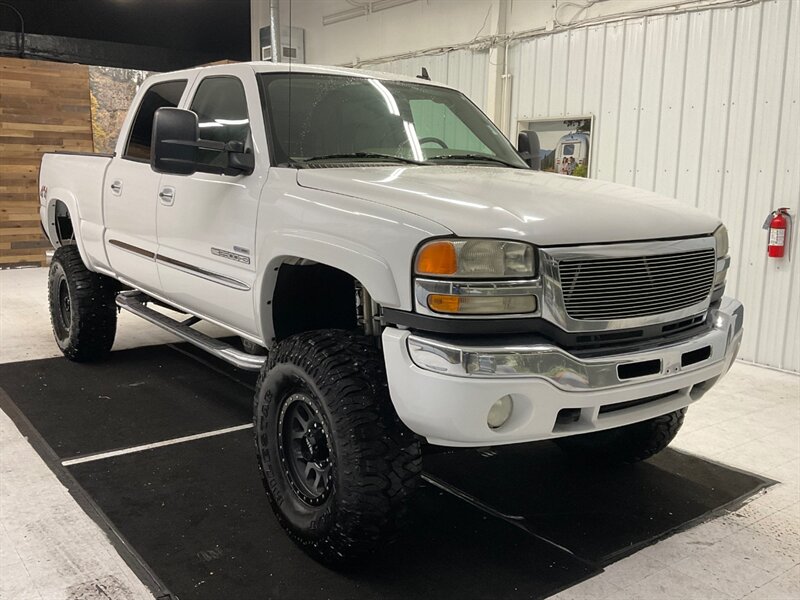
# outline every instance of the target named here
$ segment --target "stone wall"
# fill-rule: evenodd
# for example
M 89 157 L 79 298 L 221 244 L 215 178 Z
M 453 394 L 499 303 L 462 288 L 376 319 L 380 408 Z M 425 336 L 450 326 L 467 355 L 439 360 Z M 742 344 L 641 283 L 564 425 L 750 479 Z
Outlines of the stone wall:
M 131 102 L 139 87 L 151 72 L 145 71 L 95 66 L 89 66 L 89 91 L 91 103 L 93 141 L 95 152 L 110 153 L 114 151 L 117 139 Z

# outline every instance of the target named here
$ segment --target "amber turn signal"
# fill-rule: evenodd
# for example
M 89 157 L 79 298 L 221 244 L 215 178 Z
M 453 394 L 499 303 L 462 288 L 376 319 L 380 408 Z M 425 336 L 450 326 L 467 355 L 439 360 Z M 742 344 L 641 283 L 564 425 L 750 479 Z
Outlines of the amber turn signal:
M 432 294 L 427 297 L 428 307 L 435 312 L 454 314 L 504 314 L 527 313 L 535 312 L 537 307 L 537 298 L 533 295 L 499 296 L 463 296 L 443 294 Z
M 443 275 L 451 275 L 456 273 L 458 268 L 456 250 L 452 242 L 446 241 L 440 241 L 427 244 L 422 248 L 417 256 L 416 265 L 416 272 L 420 274 Z
M 428 297 L 428 304 L 430 309 L 437 312 L 448 313 L 456 313 L 460 312 L 461 298 L 457 296 L 437 294 L 433 294 Z

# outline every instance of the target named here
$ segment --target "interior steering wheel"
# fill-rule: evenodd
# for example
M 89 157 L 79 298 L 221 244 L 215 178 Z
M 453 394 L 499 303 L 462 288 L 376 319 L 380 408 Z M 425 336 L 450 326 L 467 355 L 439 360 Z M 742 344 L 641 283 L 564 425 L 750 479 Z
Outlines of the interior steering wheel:
M 444 149 L 449 149 L 448 145 L 444 141 L 436 137 L 431 136 L 427 137 L 421 138 L 418 141 L 420 146 L 426 143 L 432 142 L 440 146 Z M 405 139 L 398 144 L 398 148 L 404 147 L 409 145 L 410 143 L 408 139 Z
M 422 145 L 430 142 L 435 143 L 439 145 L 444 149 L 449 149 L 448 145 L 444 141 L 436 137 L 430 136 L 419 139 L 419 144 Z

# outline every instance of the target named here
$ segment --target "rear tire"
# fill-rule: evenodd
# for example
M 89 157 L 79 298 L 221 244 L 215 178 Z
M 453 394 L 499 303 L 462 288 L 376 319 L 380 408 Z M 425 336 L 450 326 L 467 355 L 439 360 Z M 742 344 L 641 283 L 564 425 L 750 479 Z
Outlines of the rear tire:
M 68 359 L 79 362 L 99 360 L 109 353 L 114 341 L 116 331 L 117 313 L 114 300 L 117 289 L 117 281 L 88 270 L 83 263 L 77 247 L 73 245 L 59 247 L 55 252 L 49 269 L 48 296 L 51 321 L 55 339 L 62 352 Z
M 401 423 L 391 403 L 381 351 L 364 337 L 344 331 L 323 330 L 298 334 L 283 341 L 270 353 L 257 385 L 254 412 L 256 450 L 268 498 L 280 524 L 300 547 L 315 559 L 332 566 L 340 565 L 369 553 L 395 538 L 407 515 L 407 505 L 418 483 L 421 472 L 421 450 L 418 438 Z
M 687 409 L 683 408 L 677 411 L 638 423 L 599 432 L 560 438 L 555 443 L 572 458 L 582 462 L 608 464 L 629 464 L 645 460 L 665 449 L 674 438 L 682 426 Z

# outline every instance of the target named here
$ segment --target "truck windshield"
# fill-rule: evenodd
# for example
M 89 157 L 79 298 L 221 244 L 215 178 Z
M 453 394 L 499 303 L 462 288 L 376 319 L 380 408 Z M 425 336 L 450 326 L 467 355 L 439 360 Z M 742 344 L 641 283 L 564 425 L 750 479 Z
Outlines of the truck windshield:
M 350 76 L 303 73 L 260 73 L 265 114 L 268 119 L 275 164 L 299 167 L 346 161 L 370 163 L 395 162 L 426 164 L 476 164 L 499 167 L 527 168 L 507 139 L 483 113 L 460 92 L 431 85 Z

